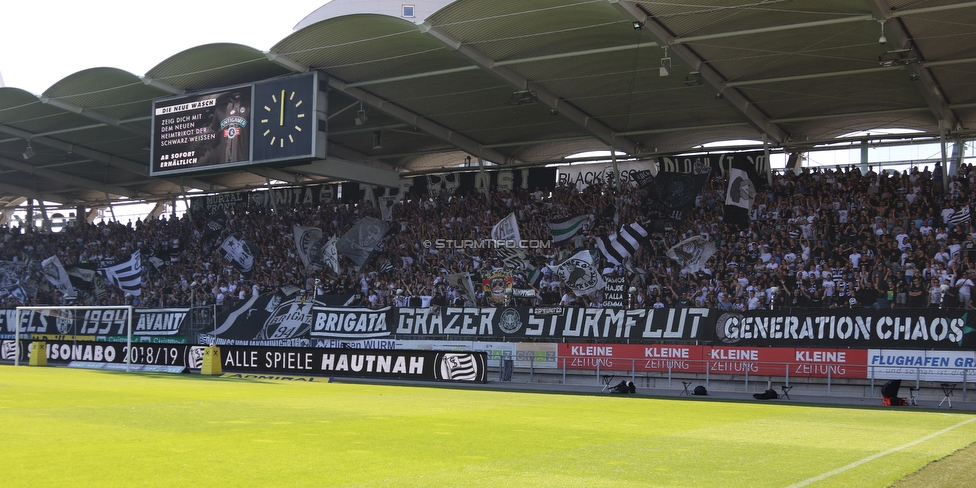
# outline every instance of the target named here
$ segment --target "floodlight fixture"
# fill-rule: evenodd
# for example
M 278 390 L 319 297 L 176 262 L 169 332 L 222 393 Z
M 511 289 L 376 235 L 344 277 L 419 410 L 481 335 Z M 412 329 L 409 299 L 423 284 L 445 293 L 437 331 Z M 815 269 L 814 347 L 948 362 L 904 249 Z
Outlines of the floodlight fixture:
M 538 101 L 538 97 L 536 93 L 529 90 L 519 91 L 513 93 L 510 98 L 506 103 L 515 106 L 534 103 Z
M 364 104 L 360 103 L 360 108 L 355 118 L 355 125 L 359 126 L 364 124 L 368 121 L 367 113 L 364 109 L 363 105 Z
M 667 55 L 667 46 L 664 49 L 664 56 L 661 60 L 661 64 L 659 70 L 659 75 L 662 77 L 669 76 L 672 71 L 672 62 L 671 58 Z

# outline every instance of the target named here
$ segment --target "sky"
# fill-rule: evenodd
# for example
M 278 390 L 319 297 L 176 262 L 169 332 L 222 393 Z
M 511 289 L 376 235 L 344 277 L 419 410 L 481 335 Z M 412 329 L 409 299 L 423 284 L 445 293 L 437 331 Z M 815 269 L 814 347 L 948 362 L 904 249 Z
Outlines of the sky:
M 173 55 L 190 48 L 216 42 L 238 43 L 265 51 L 292 32 L 293 27 L 309 14 L 330 0 L 227 1 L 189 0 L 168 0 L 161 2 L 146 2 L 138 0 L 6 0 L 0 8 L 0 75 L 5 86 L 19 88 L 38 95 L 63 78 L 78 71 L 98 67 L 114 67 L 142 76 L 154 66 Z

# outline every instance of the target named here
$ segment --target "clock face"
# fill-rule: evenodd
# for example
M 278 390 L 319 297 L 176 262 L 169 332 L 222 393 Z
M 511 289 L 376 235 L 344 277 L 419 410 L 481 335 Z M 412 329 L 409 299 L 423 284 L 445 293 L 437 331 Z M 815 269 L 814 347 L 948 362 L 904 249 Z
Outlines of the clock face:
M 316 101 L 315 96 L 316 85 L 314 76 L 302 76 L 274 80 L 256 85 L 252 113 L 254 136 L 252 160 L 256 162 L 306 158 L 313 154 L 315 134 Z
M 276 93 L 270 93 L 269 98 L 263 101 L 258 113 L 258 123 L 256 128 L 264 143 L 284 149 L 286 145 L 290 146 L 296 144 L 296 136 L 300 136 L 305 129 L 301 123 L 303 119 L 311 116 L 311 104 L 304 100 L 303 96 L 292 90 L 283 89 Z

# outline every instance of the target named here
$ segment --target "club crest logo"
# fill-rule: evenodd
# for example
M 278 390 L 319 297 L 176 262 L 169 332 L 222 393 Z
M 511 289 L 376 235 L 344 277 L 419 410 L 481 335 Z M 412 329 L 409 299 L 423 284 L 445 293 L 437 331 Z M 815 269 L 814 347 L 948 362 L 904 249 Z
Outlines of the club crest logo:
M 484 356 L 479 354 L 465 353 L 443 353 L 437 356 L 435 372 L 440 380 L 462 381 L 486 381 L 486 366 L 483 360 Z
M 304 300 L 296 299 L 282 303 L 267 320 L 257 340 L 288 339 L 302 336 L 310 332 L 313 319 L 311 310 L 315 300 Z
M 499 323 L 499 327 L 505 334 L 512 334 L 517 332 L 521 329 L 523 324 L 520 315 L 517 310 L 509 308 L 503 311 L 500 317 Z
M 188 352 L 187 367 L 191 369 L 200 369 L 202 368 L 205 346 L 191 346 Z

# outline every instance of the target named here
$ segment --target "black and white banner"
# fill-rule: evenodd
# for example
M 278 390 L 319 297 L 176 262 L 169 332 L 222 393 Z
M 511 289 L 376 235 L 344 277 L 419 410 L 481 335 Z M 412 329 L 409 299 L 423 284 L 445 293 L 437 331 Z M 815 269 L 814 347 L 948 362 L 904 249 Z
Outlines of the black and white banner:
M 231 210 L 239 206 L 245 206 L 248 204 L 250 192 L 235 192 L 233 193 L 227 193 L 223 194 L 189 198 L 191 213 L 195 214 L 205 212 L 209 214 L 219 211 L 227 210 Z
M 100 269 L 100 271 L 104 272 L 107 280 L 112 283 L 125 293 L 137 297 L 141 295 L 142 271 L 143 269 L 140 250 L 132 253 L 127 261 Z
M 399 194 L 391 196 L 379 196 L 377 199 L 381 212 L 381 218 L 385 221 L 392 222 L 392 209 L 395 204 L 402 200 L 403 196 Z
M 557 342 L 569 339 L 623 341 L 632 343 L 692 341 L 705 345 L 776 347 L 835 347 L 893 349 L 976 350 L 975 316 L 963 310 L 782 309 L 730 313 L 708 308 L 639 309 L 544 307 L 448 307 L 367 309 L 345 307 L 349 295 L 323 295 L 317 300 L 299 295 L 291 297 L 273 294 L 254 297 L 217 317 L 217 329 L 200 340 L 204 343 L 306 347 L 313 342 L 326 344 L 413 339 L 496 340 L 518 338 Z M 93 337 L 125 336 L 125 310 L 87 310 L 81 311 L 55 310 L 45 313 L 34 311 L 22 314 L 21 333 L 36 336 L 84 335 Z M 133 335 L 162 338 L 185 334 L 188 309 L 136 309 Z M 14 336 L 15 310 L 0 310 L 0 331 L 7 340 Z
M 976 342 L 971 315 L 962 310 L 898 309 L 883 312 L 864 309 L 805 310 L 790 309 L 777 311 L 753 311 L 746 313 L 723 313 L 717 316 L 713 337 L 703 333 L 702 339 L 716 344 L 799 347 L 922 348 L 931 349 L 972 349 Z
M 502 261 L 506 268 L 518 270 L 534 269 L 530 261 L 526 252 L 523 248 L 513 247 L 500 247 L 495 250 L 498 256 Z
M 124 343 L 110 342 L 82 342 L 51 340 L 45 340 L 47 361 L 54 364 L 65 364 L 75 361 L 115 364 L 124 364 L 128 355 L 130 364 L 137 365 L 173 366 L 199 369 L 202 362 L 204 346 L 195 346 L 183 344 L 133 344 L 131 348 Z M 21 340 L 20 361 L 29 362 L 32 340 Z M 3 341 L 3 359 L 12 360 L 13 341 Z
M 252 297 L 217 316 L 216 329 L 206 335 L 218 345 L 223 344 L 251 345 L 255 344 L 274 345 L 308 345 L 313 322 L 313 307 L 331 307 L 344 305 L 350 297 L 349 295 L 323 295 L 317 300 L 309 296 L 296 295 L 288 296 L 278 293 L 271 293 Z
M 102 336 L 127 336 L 128 312 L 124 309 L 90 309 L 86 310 L 53 308 L 49 310 L 26 310 L 21 312 L 21 333 L 51 336 L 70 336 L 79 335 Z M 189 308 L 145 309 L 134 309 L 133 336 L 168 336 L 185 335 Z M 0 310 L 0 330 L 9 336 L 15 334 L 16 309 L 11 309 Z
M 336 200 L 339 185 L 312 185 L 303 187 L 285 188 L 248 192 L 238 192 L 190 198 L 190 208 L 192 213 L 202 212 L 211 213 L 224 210 L 231 210 L 239 207 L 262 208 L 273 205 L 290 208 L 300 205 L 309 205 L 313 206 L 326 205 Z
M 605 186 L 616 186 L 613 163 L 599 163 L 597 164 L 584 164 L 565 166 L 558 168 L 558 185 L 570 185 L 575 186 L 577 190 L 582 190 L 592 184 L 601 184 Z M 617 168 L 620 174 L 620 181 L 622 186 L 646 184 L 657 170 L 655 161 L 623 161 L 617 163 Z
M 411 380 L 481 382 L 487 382 L 487 353 L 475 351 L 452 352 L 436 351 L 373 349 L 328 349 L 221 346 L 222 370 L 238 372 L 258 372 L 307 375 L 318 375 Z
M 470 338 L 504 337 L 535 338 L 555 340 L 588 338 L 593 339 L 650 340 L 695 340 L 706 328 L 714 323 L 714 310 L 699 308 L 661 310 L 653 309 L 623 310 L 612 309 L 551 307 L 469 308 L 441 307 L 435 310 L 427 308 L 398 308 L 396 326 L 393 331 L 397 337 L 424 336 L 456 336 Z
M 398 193 L 422 196 L 462 196 L 473 192 L 506 191 L 511 192 L 520 188 L 524 190 L 532 191 L 537 188 L 547 192 L 555 189 L 556 177 L 556 168 L 526 168 L 517 170 L 477 171 L 433 174 L 400 179 Z M 347 188 L 343 186 L 343 200 L 347 200 Z
M 628 225 L 622 226 L 618 233 L 614 233 L 600 237 L 596 243 L 601 252 L 608 262 L 618 265 L 622 264 L 624 260 L 634 254 L 649 234 L 645 228 L 636 222 Z
M 361 339 L 389 337 L 391 332 L 390 327 L 392 315 L 390 307 L 376 310 L 365 308 L 333 307 L 312 307 L 312 320 L 311 337 L 316 338 Z
M 609 308 L 623 308 L 628 305 L 627 284 L 627 276 L 604 276 L 604 280 L 606 285 L 603 291 L 603 306 Z

